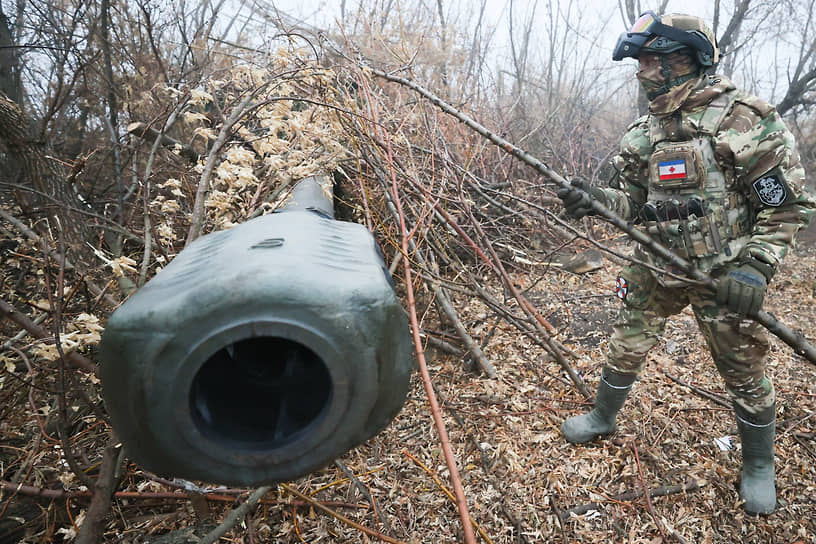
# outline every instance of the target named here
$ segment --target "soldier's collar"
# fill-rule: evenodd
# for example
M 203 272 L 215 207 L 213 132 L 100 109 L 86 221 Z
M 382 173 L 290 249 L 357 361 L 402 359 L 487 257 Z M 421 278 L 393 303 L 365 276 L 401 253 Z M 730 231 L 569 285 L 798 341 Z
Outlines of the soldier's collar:
M 711 75 L 704 75 L 686 99 L 681 108 L 682 110 L 687 112 L 696 110 L 707 105 L 716 98 L 725 93 L 735 89 L 734 84 L 725 76 L 717 74 Z

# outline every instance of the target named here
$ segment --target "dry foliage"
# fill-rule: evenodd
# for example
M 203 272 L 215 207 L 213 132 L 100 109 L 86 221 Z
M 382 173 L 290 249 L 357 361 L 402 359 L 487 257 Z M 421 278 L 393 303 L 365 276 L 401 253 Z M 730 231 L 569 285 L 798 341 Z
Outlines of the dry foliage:
M 174 257 L 197 219 L 203 232 L 222 229 L 276 209 L 293 181 L 314 173 L 334 174 L 342 218 L 366 224 L 376 235 L 389 265 L 406 257 L 416 274 L 420 325 L 472 515 L 483 541 L 498 543 L 535 542 L 816 542 L 816 371 L 777 341 L 770 358 L 780 402 L 777 453 L 779 509 L 768 518 L 751 518 L 740 510 L 735 485 L 740 466 L 739 445 L 722 452 L 714 440 L 736 434 L 730 409 L 720 404 L 722 385 L 689 312 L 674 318 L 623 412 L 616 435 L 579 448 L 566 444 L 558 430 L 561 421 L 589 405 L 557 358 L 565 359 L 593 388 L 603 362 L 603 349 L 617 305 L 611 291 L 619 258 L 609 257 L 601 270 L 580 276 L 561 269 L 560 257 L 588 247 L 588 241 L 554 213 L 552 188 L 468 130 L 401 87 L 374 80 L 367 69 L 345 61 L 326 69 L 301 50 L 282 50 L 271 56 L 226 68 L 197 88 L 153 90 L 174 100 L 153 125 L 169 129 L 176 118 L 201 157 L 195 164 L 182 159 L 181 144 L 166 149 L 135 138 L 129 143 L 135 171 L 144 172 L 127 225 L 130 234 L 118 256 L 96 242 L 96 263 L 67 268 L 42 250 L 44 245 L 60 250 L 58 233 L 38 243 L 5 225 L 1 268 L 4 298 L 41 325 L 48 337 L 36 340 L 7 318 L 3 321 L 0 384 L 0 541 L 57 542 L 75 539 L 88 510 L 91 480 L 97 475 L 109 432 L 95 376 L 68 368 L 64 355 L 72 351 L 93 359 L 101 324 L 115 303 L 88 287 L 93 283 L 111 293 L 118 278 L 139 284 Z M 375 542 L 372 530 L 398 542 L 460 542 L 462 528 L 455 507 L 435 479 L 446 485 L 449 477 L 418 379 L 402 412 L 386 431 L 345 456 L 340 463 L 270 492 L 224 539 L 234 542 Z M 165 480 L 125 462 L 104 532 L 110 542 L 194 542 L 251 492 Z M 769 298 L 768 309 L 813 340 L 816 320 L 813 239 L 807 239 L 784 266 Z M 402 257 L 390 186 L 395 177 L 411 237 L 411 254 Z M 597 224 L 588 225 L 602 245 L 625 254 L 629 246 Z M 453 321 L 458 320 L 483 352 L 483 361 L 468 353 Z M 680 485 L 688 489 L 646 501 L 641 492 Z M 543 326 L 514 293 L 520 291 L 553 330 Z M 440 296 L 454 303 L 455 316 L 440 309 Z M 495 380 L 480 372 L 486 361 L 496 368 Z M 405 294 L 400 267 L 393 267 L 399 293 Z M 333 517 L 310 501 L 315 501 L 345 517 Z M 489 125 L 489 112 L 475 112 Z M 4 209 L 18 215 L 11 202 Z

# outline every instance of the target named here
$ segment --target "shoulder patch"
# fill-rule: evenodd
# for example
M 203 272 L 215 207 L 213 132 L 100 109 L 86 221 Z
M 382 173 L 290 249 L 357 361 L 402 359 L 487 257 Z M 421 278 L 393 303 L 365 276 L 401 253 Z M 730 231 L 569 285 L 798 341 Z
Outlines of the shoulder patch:
M 616 281 L 615 290 L 616 296 L 622 300 L 626 300 L 629 292 L 629 287 L 628 282 L 623 276 L 619 276 Z
M 760 178 L 753 182 L 752 186 L 754 191 L 761 202 L 767 206 L 776 207 L 781 205 L 786 201 L 789 192 L 787 186 L 779 175 L 775 173 L 771 173 Z

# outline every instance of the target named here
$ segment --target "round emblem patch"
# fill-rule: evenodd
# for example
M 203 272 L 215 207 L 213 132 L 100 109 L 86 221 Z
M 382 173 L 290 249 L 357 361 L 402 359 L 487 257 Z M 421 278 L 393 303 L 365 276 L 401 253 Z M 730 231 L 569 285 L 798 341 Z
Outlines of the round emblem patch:
M 757 179 L 752 185 L 760 201 L 766 205 L 776 207 L 781 205 L 787 199 L 787 190 L 785 184 L 775 174 Z
M 626 279 L 621 276 L 616 279 L 615 292 L 616 296 L 622 300 L 625 300 L 628 294 L 628 283 Z

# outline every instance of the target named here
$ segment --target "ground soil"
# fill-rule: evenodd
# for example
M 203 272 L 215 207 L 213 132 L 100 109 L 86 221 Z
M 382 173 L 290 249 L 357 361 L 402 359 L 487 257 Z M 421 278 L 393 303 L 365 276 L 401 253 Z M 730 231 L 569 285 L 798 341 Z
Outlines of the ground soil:
M 484 351 L 497 368 L 498 378 L 490 379 L 472 369 L 468 359 L 429 351 L 429 365 L 461 475 L 471 515 L 483 533 L 482 541 L 499 544 L 620 542 L 635 543 L 813 543 L 816 535 L 816 367 L 774 338 L 768 364 L 778 392 L 777 479 L 779 506 L 774 514 L 759 518 L 745 515 L 739 500 L 740 445 L 724 389 L 689 310 L 672 318 L 659 345 L 649 355 L 647 368 L 624 407 L 615 434 L 583 446 L 568 445 L 558 431 L 562 420 L 591 406 L 542 347 L 490 313 L 481 303 L 453 295 L 463 319 L 478 340 L 489 338 Z M 281 489 L 268 495 L 258 510 L 227 534 L 225 542 L 334 543 L 377 542 L 377 538 L 364 535 L 349 520 L 403 543 L 462 543 L 462 532 L 457 510 L 439 484 L 451 487 L 424 389 L 416 374 L 405 407 L 386 430 L 339 460 L 354 480 L 336 464 L 289 484 L 345 517 L 337 518 L 293 498 Z M 518 285 L 558 331 L 554 338 L 569 350 L 568 360 L 593 391 L 603 364 L 607 338 L 619 304 L 612 291 L 619 264 L 607 258 L 600 270 L 578 276 L 556 268 L 535 267 L 517 272 Z M 215 492 L 204 501 L 182 499 L 115 499 L 105 541 L 143 543 L 191 542 L 220 522 L 236 501 Z M 7 393 L 1 424 L 4 460 L 30 459 L 28 483 L 59 490 L 62 477 L 66 491 L 81 489 L 60 457 L 59 444 L 43 443 L 41 430 L 26 412 L 28 388 L 18 387 L 19 393 Z M 814 342 L 816 330 L 816 226 L 800 237 L 798 246 L 782 266 L 769 291 L 766 309 Z M 89 505 L 87 499 L 53 500 L 6 494 L 0 497 L 0 522 L 29 521 L 23 530 L 7 534 L 27 535 L 25 542 L 57 542 L 69 540 L 73 523 Z M 146 477 L 137 465 L 127 465 L 120 491 L 138 493 L 178 492 L 176 488 Z M 76 433 L 75 449 L 96 456 L 108 433 L 91 418 Z M 645 501 L 643 489 L 675 491 Z M 10 463 L 8 473 L 17 472 L 18 466 Z M 19 401 L 19 410 L 7 405 Z
M 661 343 L 649 354 L 647 368 L 622 411 L 616 434 L 584 446 L 567 445 L 558 430 L 563 419 L 587 409 L 589 403 L 575 390 L 560 367 L 531 342 L 500 323 L 486 351 L 498 368 L 499 378 L 490 381 L 469 371 L 463 361 L 441 357 L 430 363 L 435 382 L 445 401 L 446 416 L 473 516 L 493 542 L 575 542 L 816 543 L 816 367 L 774 337 L 768 365 L 777 390 L 779 434 L 776 443 L 778 510 L 768 517 L 748 517 L 741 508 L 737 491 L 742 457 L 735 422 L 721 381 L 689 309 L 671 319 Z M 393 515 L 392 534 L 410 542 L 455 542 L 461 537 L 454 507 L 431 479 L 406 456 L 417 456 L 445 480 L 446 473 L 423 393 L 417 383 L 404 410 L 388 430 L 346 459 L 361 472 L 377 470 L 365 479 L 383 509 Z M 580 276 L 552 269 L 518 280 L 536 282 L 527 294 L 559 331 L 557 338 L 573 351 L 571 362 L 593 390 L 603 363 L 606 343 L 619 303 L 612 293 L 619 264 L 607 260 L 601 270 Z M 816 225 L 801 236 L 796 250 L 787 258 L 770 288 L 765 308 L 789 326 L 816 342 Z M 685 485 L 699 488 L 652 499 L 631 498 L 632 492 Z M 484 319 L 483 309 L 474 306 L 472 320 Z

